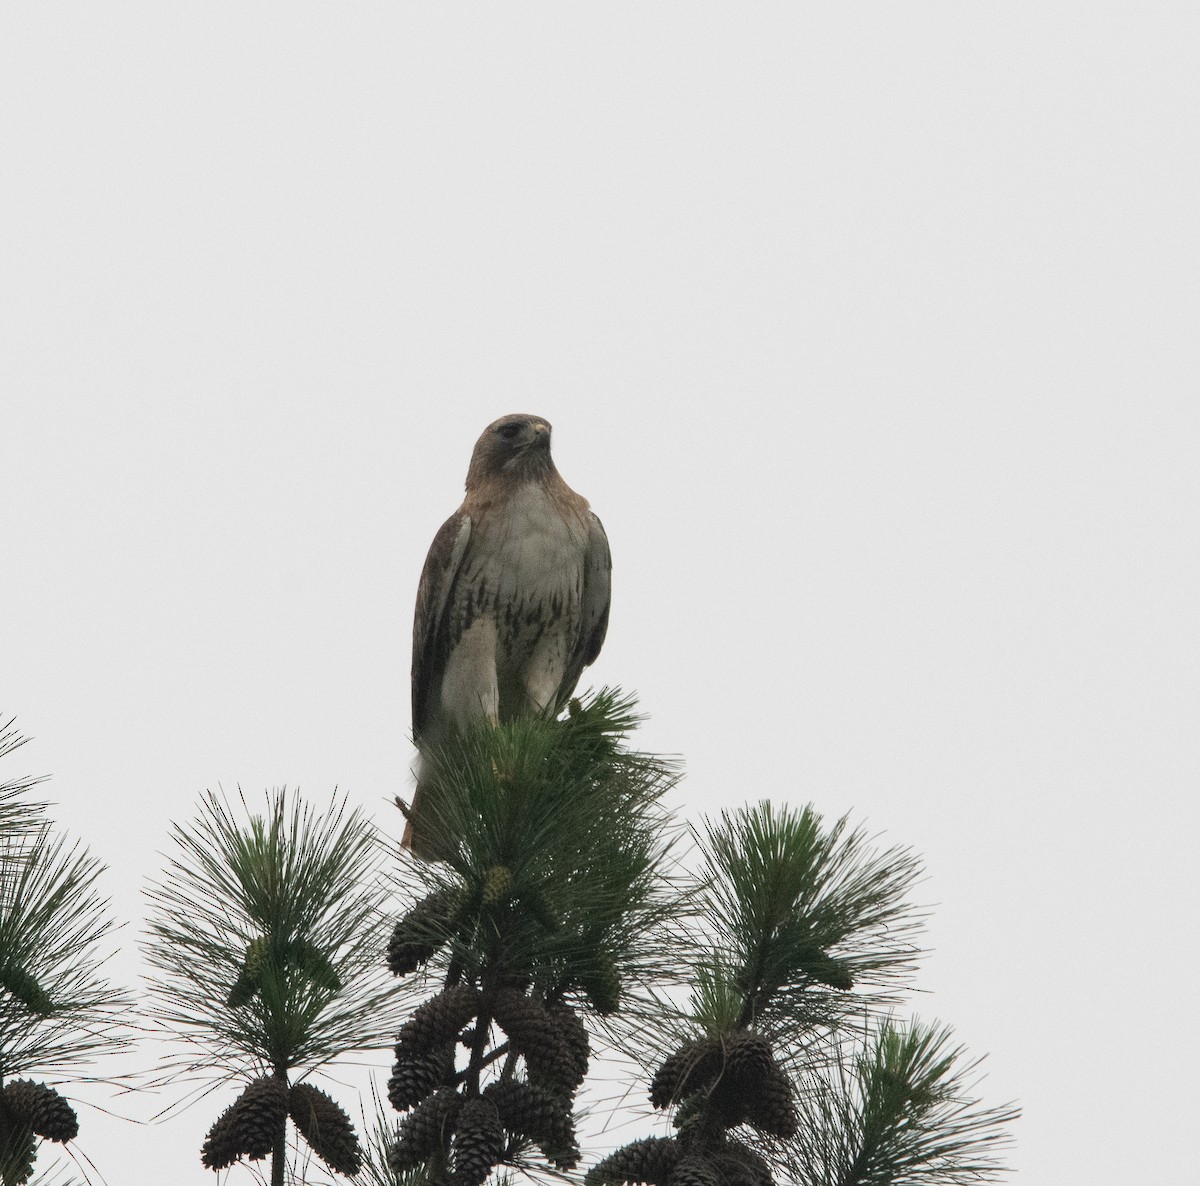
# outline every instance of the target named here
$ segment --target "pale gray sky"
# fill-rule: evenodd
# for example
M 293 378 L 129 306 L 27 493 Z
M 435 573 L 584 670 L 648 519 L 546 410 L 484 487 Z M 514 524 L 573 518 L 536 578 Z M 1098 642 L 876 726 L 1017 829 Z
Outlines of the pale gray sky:
M 113 973 L 134 984 L 142 885 L 158 868 L 169 822 L 190 819 L 205 787 L 290 785 L 378 808 L 407 781 L 411 608 L 432 532 L 458 503 L 471 444 L 496 415 L 531 410 L 553 421 L 558 467 L 605 521 L 615 559 L 610 638 L 589 680 L 636 689 L 649 716 L 641 743 L 687 760 L 676 806 L 688 818 L 762 796 L 843 813 L 925 856 L 930 945 L 912 1010 L 949 1023 L 987 1066 L 986 1100 L 1024 1105 L 1011 1162 L 1023 1183 L 1171 1181 L 1195 1158 L 1197 658 L 1198 15 L 1194 4 L 1005 5 L 484 5 L 8 4 L 0 16 L 0 513 L 3 536 L 0 708 L 36 739 L 1 773 L 49 773 L 57 820 L 102 858 L 129 949 Z M 147 1131 L 85 1106 L 79 1144 L 113 1186 L 201 1185 L 198 1145 L 223 1101 L 214 1099 Z M 74 1095 L 143 1119 L 153 1106 L 80 1090 Z

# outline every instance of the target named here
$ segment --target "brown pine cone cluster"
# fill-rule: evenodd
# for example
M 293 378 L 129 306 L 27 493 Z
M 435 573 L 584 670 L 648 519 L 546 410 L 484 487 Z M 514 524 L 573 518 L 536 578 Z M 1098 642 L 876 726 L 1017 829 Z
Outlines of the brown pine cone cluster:
M 590 1054 L 590 1044 L 585 1026 L 575 1010 L 564 1002 L 558 1002 L 547 1006 L 547 1011 L 563 1042 L 566 1046 L 575 1064 L 578 1079 L 576 1086 L 583 1081 L 588 1071 Z
M 356 1174 L 361 1167 L 361 1150 L 353 1125 L 345 1111 L 324 1092 L 309 1084 L 301 1083 L 288 1087 L 284 1081 L 273 1076 L 264 1076 L 252 1081 L 211 1127 L 201 1150 L 201 1161 L 206 1167 L 216 1170 L 227 1168 L 243 1157 L 258 1161 L 272 1153 L 289 1115 L 314 1152 L 334 1171 L 348 1175 Z
M 225 1110 L 211 1128 L 202 1148 L 201 1159 L 204 1165 L 213 1169 L 225 1168 L 243 1156 L 253 1160 L 261 1160 L 271 1153 L 284 1127 L 288 1112 L 288 1091 L 284 1082 L 272 1076 L 264 1076 L 252 1081 L 230 1107 Z
M 388 1100 L 397 1111 L 403 1112 L 417 1105 L 437 1088 L 452 1084 L 455 1072 L 454 1044 L 446 1043 L 427 1052 L 416 1054 L 397 1046 L 395 1063 L 387 1087 Z
M 645 1183 L 649 1186 L 773 1186 L 772 1172 L 764 1159 L 744 1144 L 718 1133 L 701 1142 L 688 1142 L 681 1138 L 646 1138 L 625 1146 L 597 1164 L 585 1177 L 585 1186 L 617 1186 L 622 1183 Z
M 417 1009 L 400 1030 L 396 1047 L 396 1054 L 398 1059 L 427 1053 L 456 1041 L 461 1030 L 477 1015 L 480 999 L 479 991 L 464 985 L 460 985 L 443 990 Z
M 759 1154 L 739 1141 L 726 1140 L 709 1154 L 710 1160 L 721 1174 L 722 1180 L 730 1186 L 773 1186 L 773 1176 L 769 1165 Z
M 31 1178 L 38 1149 L 38 1138 L 64 1143 L 71 1141 L 78 1133 L 78 1119 L 71 1105 L 54 1089 L 43 1083 L 19 1079 L 11 1081 L 0 1090 L 0 1181 L 7 1186 L 19 1186 Z
M 484 1090 L 484 1096 L 492 1101 L 505 1128 L 515 1136 L 531 1139 L 551 1163 L 561 1170 L 569 1170 L 578 1164 L 580 1153 L 576 1142 L 571 1101 L 526 1082 L 510 1080 L 493 1083 Z
M 680 1160 L 680 1143 L 673 1138 L 650 1137 L 638 1140 L 624 1146 L 605 1158 L 590 1170 L 585 1177 L 585 1186 L 603 1186 L 620 1183 L 645 1183 L 651 1186 L 666 1186 Z
M 559 1004 L 553 1012 L 540 1002 L 513 988 L 505 988 L 497 994 L 493 1004 L 495 1020 L 507 1035 L 512 1049 L 524 1057 L 530 1081 L 571 1096 L 583 1080 L 587 1066 L 587 1038 L 569 1006 Z
M 505 1134 L 496 1106 L 489 1098 L 476 1097 L 466 1099 L 459 1109 L 452 1147 L 453 1172 L 450 1179 L 453 1186 L 481 1186 L 494 1166 L 499 1162 L 504 1152 Z
M 387 1096 L 397 1111 L 407 1111 L 388 1161 L 397 1174 L 427 1163 L 433 1176 L 451 1186 L 481 1186 L 493 1169 L 511 1155 L 513 1146 L 532 1141 L 555 1168 L 568 1171 L 580 1161 L 573 1123 L 574 1094 L 588 1070 L 589 1046 L 586 1030 L 572 1007 L 560 1001 L 549 1006 L 527 994 L 528 978 L 514 980 L 487 997 L 466 985 L 446 989 L 417 1010 L 401 1030 Z M 500 1078 L 478 1092 L 456 1088 L 455 1042 L 474 1047 L 481 1025 L 493 1020 L 507 1037 L 507 1051 L 524 1059 L 527 1080 Z
M 729 1135 L 729 1130 L 746 1122 L 763 1134 L 787 1139 L 797 1132 L 798 1116 L 791 1080 L 775 1058 L 769 1039 L 745 1029 L 687 1042 L 662 1062 L 651 1083 L 650 1098 L 656 1109 L 677 1105 L 675 1120 L 678 1136 L 632 1142 L 602 1161 L 587 1174 L 587 1186 L 615 1186 L 619 1183 L 646 1183 L 650 1186 L 774 1186 L 770 1165 L 752 1149 Z
M 709 1087 L 721 1073 L 724 1060 L 723 1046 L 720 1037 L 711 1037 L 687 1043 L 673 1053 L 661 1064 L 651 1084 L 650 1099 L 654 1108 L 663 1109 Z
M 710 1107 L 725 1128 L 747 1122 L 764 1134 L 786 1139 L 796 1135 L 798 1120 L 793 1089 L 789 1078 L 775 1060 L 769 1041 L 761 1035 L 746 1031 L 740 1031 L 725 1038 L 725 1066 L 710 1095 Z
M 708 1154 L 691 1153 L 681 1156 L 668 1180 L 669 1186 L 724 1186 L 720 1171 Z
M 230 1105 L 218 1118 L 211 1127 L 202 1146 L 201 1153 L 201 1162 L 206 1167 L 215 1170 L 221 1170 L 234 1164 L 244 1153 L 234 1133 L 235 1107 Z
M 454 1129 L 462 1099 L 454 1089 L 446 1087 L 440 1089 L 417 1106 L 401 1123 L 397 1140 L 389 1152 L 388 1163 L 393 1172 L 400 1173 L 415 1168 L 434 1155 L 444 1153 Z
M 662 1063 L 651 1084 L 650 1099 L 656 1109 L 676 1104 L 693 1104 L 703 1092 L 704 1118 L 724 1129 L 748 1122 L 765 1134 L 785 1138 L 795 1135 L 798 1120 L 791 1081 L 775 1060 L 769 1039 L 746 1029 L 729 1034 L 716 1035 L 683 1045 Z
M 424 1100 L 402 1120 L 397 1141 L 389 1153 L 389 1165 L 396 1174 L 406 1172 L 434 1158 L 448 1169 L 451 1186 L 481 1186 L 492 1170 L 504 1160 L 509 1136 L 534 1141 L 553 1166 L 566 1171 L 578 1164 L 579 1156 L 570 1104 L 533 1084 L 504 1079 L 488 1085 L 480 1096 L 466 1098 L 445 1086 Z
M 79 1130 L 78 1117 L 68 1101 L 54 1089 L 43 1083 L 20 1079 L 11 1081 L 3 1087 L 3 1110 L 16 1121 L 28 1125 L 34 1135 L 60 1143 L 66 1143 L 74 1139 Z

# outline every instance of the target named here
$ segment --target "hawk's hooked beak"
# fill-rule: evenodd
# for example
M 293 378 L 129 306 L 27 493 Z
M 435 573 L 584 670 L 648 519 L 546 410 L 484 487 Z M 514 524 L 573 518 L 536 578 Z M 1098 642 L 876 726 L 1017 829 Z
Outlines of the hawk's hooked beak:
M 543 422 L 537 421 L 531 426 L 535 435 L 549 437 L 550 433 L 550 427 Z

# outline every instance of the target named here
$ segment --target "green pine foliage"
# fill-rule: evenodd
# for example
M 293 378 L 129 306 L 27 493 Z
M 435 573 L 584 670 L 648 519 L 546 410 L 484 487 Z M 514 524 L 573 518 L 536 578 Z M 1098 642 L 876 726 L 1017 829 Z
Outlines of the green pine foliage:
M 921 869 L 909 850 L 895 848 L 876 853 L 862 829 L 851 830 L 845 818 L 828 827 L 814 808 L 791 809 L 764 802 L 710 821 L 698 837 L 703 858 L 703 917 L 708 931 L 697 989 L 697 1016 L 715 1030 L 748 1025 L 796 1040 L 817 1024 L 833 1024 L 847 1010 L 858 1011 L 866 988 L 877 1003 L 913 972 L 920 919 L 906 899 Z
M 443 859 L 432 864 L 405 860 L 413 904 L 394 924 L 388 959 L 394 973 L 437 991 L 398 1032 L 389 1101 L 406 1115 L 391 1140 L 385 1163 L 393 1178 L 422 1173 L 468 1186 L 511 1170 L 563 1173 L 581 1159 L 574 1131 L 574 1099 L 589 1066 L 590 1038 L 586 1021 L 645 1006 L 647 989 L 671 973 L 666 931 L 681 913 L 678 889 L 669 876 L 675 832 L 660 802 L 677 777 L 672 764 L 632 750 L 625 741 L 637 722 L 631 699 L 606 689 L 584 704 L 574 701 L 564 719 L 528 718 L 494 728 L 480 725 L 428 760 L 421 778 L 435 784 L 427 833 Z
M 113 930 L 106 900 L 95 889 L 104 867 L 81 845 L 57 834 L 47 821 L 34 830 L 21 829 L 16 836 L 0 834 L 0 1071 L 5 1075 L 73 1069 L 123 1045 L 119 1031 L 130 1000 L 103 979 L 100 969 L 111 953 L 104 944 Z
M 811 807 L 796 810 L 764 804 L 725 814 L 696 834 L 702 856 L 700 929 L 692 936 L 696 972 L 691 1008 L 677 1017 L 663 1013 L 663 1047 L 671 1052 L 651 1065 L 650 1102 L 671 1112 L 676 1135 L 635 1141 L 598 1162 L 587 1174 L 589 1186 L 639 1181 L 664 1186 L 767 1186 L 779 1179 L 805 1186 L 878 1186 L 927 1182 L 963 1183 L 990 1180 L 1001 1171 L 997 1150 L 1003 1147 L 1015 1108 L 986 1109 L 970 1094 L 969 1066 L 944 1027 L 895 1025 L 888 1011 L 913 967 L 920 917 L 907 900 L 920 868 L 908 850 L 873 851 L 864 834 L 841 820 L 828 827 Z
M 44 821 L 48 803 L 29 799 L 29 792 L 43 781 L 43 777 L 20 776 L 0 782 L 0 835 L 10 839 L 41 826 Z M 10 718 L 0 725 L 0 759 L 4 759 L 29 741 L 15 726 L 15 718 Z
M 57 833 L 47 817 L 47 804 L 28 799 L 28 791 L 41 780 L 25 777 L 0 783 L 0 1184 L 28 1182 L 43 1140 L 66 1143 L 78 1135 L 78 1121 L 72 1104 L 43 1077 L 83 1079 L 83 1068 L 127 1045 L 129 1036 L 124 1023 L 132 1001 L 103 977 L 102 968 L 112 953 L 108 945 L 114 928 L 107 901 L 97 890 L 103 867 L 83 846 Z M 10 721 L 0 729 L 0 758 L 5 758 L 25 742 Z
M 879 847 L 844 818 L 828 824 L 814 809 L 757 805 L 727 812 L 693 830 L 688 854 L 662 800 L 678 779 L 675 765 L 629 745 L 638 721 L 633 698 L 605 689 L 557 719 L 527 718 L 494 728 L 482 724 L 425 757 L 421 780 L 432 788 L 424 828 L 439 861 L 389 855 L 374 828 L 337 796 L 324 812 L 283 790 L 266 795 L 261 812 L 207 792 L 195 821 L 174 828 L 167 868 L 149 891 L 153 1021 L 180 1043 L 157 1085 L 190 1078 L 237 1085 L 198 1147 L 203 1165 L 220 1172 L 241 1163 L 276 1186 L 290 1180 L 351 1178 L 365 1186 L 505 1186 L 521 1175 L 603 1186 L 924 1186 L 994 1181 L 1017 1109 L 985 1106 L 975 1094 L 978 1070 L 945 1026 L 896 1019 L 917 962 L 922 916 L 911 900 L 921 867 L 910 850 Z M 94 894 L 98 863 L 54 834 L 27 778 L 0 784 L 0 1186 L 31 1183 L 41 1141 L 73 1141 L 79 1123 L 71 1103 L 43 1079 L 122 1044 L 117 1021 L 130 1005 L 99 978 L 107 905 Z M 663 1130 L 633 1139 L 582 1171 L 576 1097 L 595 1061 L 600 1042 L 640 1062 L 651 1107 L 663 1115 Z M 362 1142 L 348 1114 L 311 1080 L 339 1056 L 392 1046 L 393 1072 Z M 22 743 L 10 724 L 0 729 L 0 758 Z
M 429 757 L 423 777 L 437 783 L 429 829 L 444 860 L 412 869 L 422 891 L 458 905 L 425 920 L 428 943 L 438 934 L 435 967 L 443 974 L 452 965 L 471 979 L 501 958 L 533 979 L 545 998 L 581 993 L 596 1010 L 610 1013 L 618 1004 L 622 981 L 639 982 L 666 974 L 659 938 L 662 925 L 677 913 L 677 900 L 664 876 L 674 833 L 659 801 L 677 779 L 677 769 L 667 761 L 629 749 L 624 741 L 637 724 L 632 698 L 604 689 L 584 705 L 576 700 L 565 719 L 526 718 L 495 728 L 482 724 Z M 497 946 L 480 940 L 502 928 L 504 941 Z
M 380 873 L 384 854 L 373 826 L 338 798 L 325 814 L 282 789 L 267 796 L 263 814 L 252 813 L 242 799 L 246 819 L 239 819 L 225 797 L 206 792 L 196 821 L 173 829 L 174 850 L 163 877 L 148 890 L 152 911 L 146 952 L 154 971 L 155 1018 L 192 1051 L 171 1069 L 239 1073 L 244 1066 L 270 1072 L 317 1066 L 348 1050 L 384 1045 L 402 1006 L 383 968 L 379 930 L 388 891 Z
M 1001 1155 L 1009 1142 L 1008 1129 L 1020 1113 L 1013 1106 L 985 1107 L 974 1094 L 979 1063 L 969 1059 L 947 1027 L 914 1020 L 905 1025 L 883 1021 L 866 1043 L 842 1044 L 830 1068 L 819 1074 L 811 1070 L 803 1076 L 802 1116 L 798 1137 L 781 1154 L 792 1180 L 814 1186 L 875 1186 L 883 1183 L 948 1184 L 994 1180 L 1003 1170 Z
M 386 1045 L 403 1015 L 403 998 L 384 967 L 384 906 L 390 891 L 380 869 L 386 853 L 372 824 L 336 796 L 326 812 L 281 789 L 266 796 L 265 811 L 237 813 L 225 797 L 207 792 L 196 821 L 173 829 L 174 850 L 162 879 L 149 889 L 152 913 L 146 951 L 153 969 L 154 1017 L 185 1049 L 167 1068 L 163 1081 L 189 1077 L 240 1080 L 247 1086 L 210 1130 L 201 1159 L 213 1169 L 271 1153 L 273 1181 L 282 1179 L 290 1084 L 345 1053 Z M 316 1154 L 344 1174 L 355 1163 L 357 1140 L 333 1102 L 305 1087 L 293 1113 Z
M 605 690 L 561 720 L 531 719 L 471 731 L 428 761 L 423 778 L 435 779 L 437 863 L 405 862 L 411 904 L 392 927 L 387 959 L 394 974 L 437 991 L 399 1030 L 388 1097 L 403 1119 L 378 1126 L 378 1147 L 366 1156 L 370 1181 L 381 1186 L 417 1186 L 424 1181 L 474 1186 L 511 1172 L 570 1174 L 580 1160 L 573 1107 L 599 1030 L 642 1059 L 650 1078 L 650 1103 L 671 1117 L 673 1135 L 638 1138 L 599 1161 L 584 1175 L 587 1186 L 769 1186 L 784 1179 L 802 1186 L 981 1181 L 995 1176 L 1012 1109 L 983 1109 L 969 1093 L 958 1051 L 944 1029 L 896 1026 L 889 1018 L 915 965 L 922 917 L 909 898 L 921 868 L 908 849 L 878 849 L 844 819 L 828 825 L 815 810 L 759 805 L 723 814 L 693 833 L 700 860 L 695 879 L 682 883 L 661 798 L 675 778 L 672 766 L 626 747 L 636 719 L 632 699 Z M 690 1006 L 672 1007 L 681 968 L 691 977 Z

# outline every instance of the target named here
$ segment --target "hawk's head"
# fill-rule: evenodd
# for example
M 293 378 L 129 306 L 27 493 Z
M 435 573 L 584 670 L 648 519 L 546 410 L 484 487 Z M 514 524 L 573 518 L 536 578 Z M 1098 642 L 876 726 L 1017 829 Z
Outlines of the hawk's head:
M 528 414 L 509 414 L 490 424 L 477 441 L 472 456 L 466 483 L 468 489 L 487 478 L 502 475 L 524 479 L 540 476 L 553 470 L 550 452 L 551 425 L 543 418 Z

